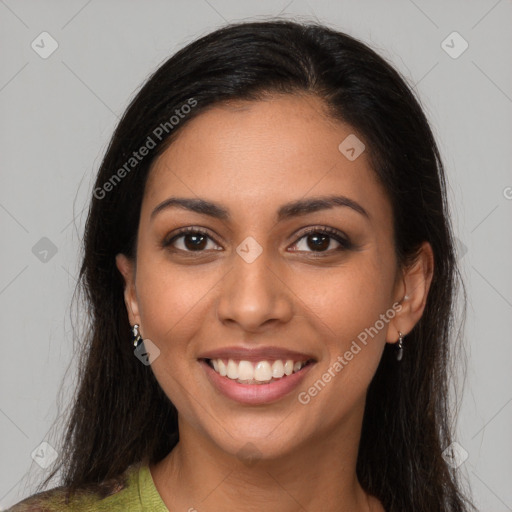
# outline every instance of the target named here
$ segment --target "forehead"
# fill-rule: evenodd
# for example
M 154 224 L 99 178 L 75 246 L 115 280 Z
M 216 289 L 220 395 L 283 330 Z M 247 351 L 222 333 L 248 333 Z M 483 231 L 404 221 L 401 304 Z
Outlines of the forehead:
M 386 200 L 365 152 L 351 162 L 338 148 L 347 137 L 356 135 L 349 125 L 328 117 L 325 104 L 316 96 L 281 95 L 262 100 L 226 103 L 215 106 L 200 114 L 183 127 L 174 141 L 154 162 L 147 182 L 143 207 L 154 206 L 170 196 L 195 197 L 208 198 L 224 204 L 237 215 L 246 215 L 260 205 L 275 211 L 280 204 L 308 196 L 340 194 L 368 204 L 369 209 L 387 209 Z

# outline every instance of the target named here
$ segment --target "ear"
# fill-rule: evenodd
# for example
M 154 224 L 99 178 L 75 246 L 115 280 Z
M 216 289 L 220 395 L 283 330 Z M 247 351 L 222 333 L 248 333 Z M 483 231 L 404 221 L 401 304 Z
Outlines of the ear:
M 403 269 L 402 279 L 398 283 L 396 287 L 395 301 L 401 304 L 401 308 L 390 322 L 386 337 L 387 343 L 395 343 L 399 337 L 399 331 L 405 336 L 412 330 L 423 314 L 432 280 L 434 268 L 434 257 L 431 245 L 427 242 L 423 242 L 416 257 L 412 263 Z
M 125 282 L 124 293 L 124 298 L 130 323 L 131 325 L 138 324 L 140 325 L 140 317 L 135 285 L 135 266 L 134 261 L 123 254 L 120 253 L 116 255 L 116 265 L 123 277 Z

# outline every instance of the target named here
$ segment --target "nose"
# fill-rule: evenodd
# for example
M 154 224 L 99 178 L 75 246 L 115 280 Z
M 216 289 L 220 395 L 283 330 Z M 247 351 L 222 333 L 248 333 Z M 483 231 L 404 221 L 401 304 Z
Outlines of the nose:
M 233 255 L 233 266 L 221 282 L 221 292 L 217 307 L 217 317 L 222 323 L 236 325 L 243 331 L 252 332 L 259 332 L 273 326 L 286 323 L 293 317 L 294 311 L 293 293 L 286 284 L 285 272 L 274 261 L 272 265 L 265 249 L 255 260 L 249 263 L 237 254 Z

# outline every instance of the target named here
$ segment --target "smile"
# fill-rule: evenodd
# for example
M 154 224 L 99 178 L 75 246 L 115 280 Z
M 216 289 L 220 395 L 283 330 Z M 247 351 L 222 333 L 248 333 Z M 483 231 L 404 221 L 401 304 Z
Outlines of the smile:
M 237 361 L 232 359 L 224 360 L 220 359 L 206 359 L 207 363 L 220 375 L 243 384 L 265 384 L 292 374 L 297 372 L 303 368 L 307 364 L 312 363 L 312 360 L 302 361 L 295 361 L 291 359 L 285 360 L 278 359 L 272 362 L 264 360 L 255 363 L 250 361 L 244 360 Z
M 205 371 L 208 379 L 215 389 L 223 395 L 240 403 L 255 405 L 270 403 L 279 400 L 295 389 L 302 381 L 316 362 L 312 359 L 305 361 L 281 360 L 252 362 L 244 360 L 236 361 L 232 359 L 227 360 L 219 359 L 198 359 L 199 362 Z

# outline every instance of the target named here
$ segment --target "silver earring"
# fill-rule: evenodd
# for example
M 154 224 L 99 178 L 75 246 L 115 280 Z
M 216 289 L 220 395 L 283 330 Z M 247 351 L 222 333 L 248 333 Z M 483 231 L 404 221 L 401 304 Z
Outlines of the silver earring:
M 133 341 L 133 345 L 136 349 L 142 342 L 142 338 L 139 331 L 139 325 L 135 324 L 132 328 Z
M 397 351 L 396 357 L 397 361 L 401 361 L 403 356 L 403 340 L 404 336 L 399 330 L 399 338 L 398 342 Z

